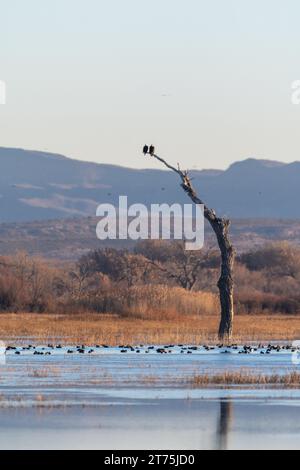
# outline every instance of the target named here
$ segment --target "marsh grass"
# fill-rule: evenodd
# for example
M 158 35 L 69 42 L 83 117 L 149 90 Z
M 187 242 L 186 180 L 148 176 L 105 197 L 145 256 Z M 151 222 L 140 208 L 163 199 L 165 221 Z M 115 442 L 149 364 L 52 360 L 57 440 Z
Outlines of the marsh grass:
M 281 375 L 277 374 L 265 375 L 267 374 L 258 374 L 243 370 L 234 372 L 228 371 L 212 375 L 205 374 L 196 375 L 187 381 L 194 386 L 221 385 L 270 385 L 274 386 L 278 385 L 286 387 L 296 387 L 300 386 L 300 373 L 296 372 Z
M 147 320 L 158 320 L 163 319 L 168 320 L 172 320 L 177 317 L 190 316 L 214 315 L 218 311 L 219 305 L 218 295 L 208 292 L 193 292 L 177 287 L 172 287 L 161 285 L 146 285 L 134 287 L 122 292 L 118 304 L 121 306 L 119 314 L 124 316 Z
M 61 375 L 61 372 L 59 368 L 54 366 L 49 366 L 45 367 L 36 369 L 29 369 L 28 372 L 28 377 L 33 378 L 48 378 L 57 377 Z
M 207 342 L 214 343 L 218 341 L 216 333 L 218 329 L 219 315 L 173 315 L 166 319 L 162 313 L 159 320 L 156 316 L 152 319 L 150 314 L 148 319 L 133 318 L 114 315 L 92 314 L 36 314 L 28 313 L 8 314 L 0 314 L 0 338 L 10 344 L 18 343 L 59 344 L 84 344 L 88 345 L 105 344 L 112 346 L 123 344 L 131 344 L 135 345 L 144 344 L 202 344 Z M 234 326 L 234 342 L 239 343 L 250 341 L 256 341 L 261 342 L 300 339 L 300 316 L 272 315 L 251 316 L 247 315 L 236 315 Z

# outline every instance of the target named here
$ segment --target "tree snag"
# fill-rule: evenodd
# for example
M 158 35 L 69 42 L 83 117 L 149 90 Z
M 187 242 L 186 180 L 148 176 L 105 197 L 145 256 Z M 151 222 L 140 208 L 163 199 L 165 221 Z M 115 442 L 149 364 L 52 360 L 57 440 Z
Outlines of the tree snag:
M 214 210 L 208 208 L 198 196 L 192 185 L 191 180 L 187 171 L 182 171 L 179 166 L 176 168 L 169 164 L 162 158 L 155 154 L 151 155 L 165 165 L 165 166 L 178 174 L 181 180 L 181 186 L 193 202 L 204 206 L 204 216 L 212 228 L 216 236 L 221 256 L 221 271 L 218 283 L 221 311 L 221 319 L 219 329 L 219 340 L 231 340 L 233 329 L 234 307 L 233 302 L 233 292 L 234 288 L 233 275 L 235 256 L 235 251 L 229 237 L 230 220 L 225 218 L 218 218 Z

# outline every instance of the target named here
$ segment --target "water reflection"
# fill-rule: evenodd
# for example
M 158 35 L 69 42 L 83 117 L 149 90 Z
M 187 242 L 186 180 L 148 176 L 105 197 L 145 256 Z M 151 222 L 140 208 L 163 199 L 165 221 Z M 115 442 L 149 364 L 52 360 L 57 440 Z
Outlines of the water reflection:
M 228 450 L 228 442 L 230 430 L 232 429 L 233 423 L 233 405 L 232 401 L 225 400 L 221 400 L 220 403 L 219 419 L 217 427 L 217 450 Z
M 198 449 L 300 449 L 300 401 L 291 399 L 263 400 L 240 400 L 232 396 L 227 399 L 147 399 L 122 402 L 103 401 L 103 406 L 38 407 L 0 408 L 0 449 L 149 449 L 173 449 L 177 450 Z

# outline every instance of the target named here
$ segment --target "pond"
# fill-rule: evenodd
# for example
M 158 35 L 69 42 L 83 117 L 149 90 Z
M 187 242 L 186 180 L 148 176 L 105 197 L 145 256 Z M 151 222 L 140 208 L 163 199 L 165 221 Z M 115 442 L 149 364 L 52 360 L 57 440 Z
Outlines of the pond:
M 164 346 L 129 348 L 125 354 L 120 352 L 125 348 L 84 348 L 84 353 L 78 352 L 81 347 L 66 347 L 59 348 L 45 346 L 26 348 L 20 347 L 9 350 L 0 365 L 0 449 L 229 449 L 251 448 L 276 449 L 296 449 L 300 447 L 300 390 L 241 386 L 228 388 L 220 387 L 194 388 L 191 379 L 196 374 L 215 374 L 219 372 L 245 370 L 255 373 L 280 374 L 299 370 L 299 366 L 293 363 L 291 350 L 274 350 L 267 354 L 266 347 L 240 354 L 242 348 L 235 349 L 217 348 L 208 351 L 204 348 L 190 349 L 182 346 L 170 347 L 171 353 L 157 353 L 157 349 L 168 348 Z

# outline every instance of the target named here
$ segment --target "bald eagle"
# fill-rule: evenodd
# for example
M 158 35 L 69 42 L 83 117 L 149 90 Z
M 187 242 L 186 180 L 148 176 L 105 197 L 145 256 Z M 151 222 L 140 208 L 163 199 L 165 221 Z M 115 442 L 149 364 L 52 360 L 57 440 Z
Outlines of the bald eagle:
M 149 150 L 149 148 L 146 144 L 143 148 L 143 152 L 145 156 L 148 152 Z
M 150 155 L 153 156 L 155 152 L 155 147 L 152 145 L 151 144 L 149 151 Z

